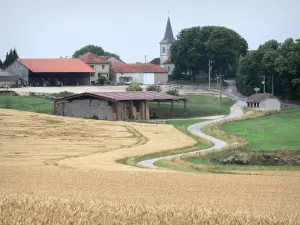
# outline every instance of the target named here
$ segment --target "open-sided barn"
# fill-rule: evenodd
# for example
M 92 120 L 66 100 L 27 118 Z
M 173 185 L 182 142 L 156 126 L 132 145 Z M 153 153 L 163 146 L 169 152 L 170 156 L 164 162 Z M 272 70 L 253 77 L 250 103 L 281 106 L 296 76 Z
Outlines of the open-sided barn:
M 90 85 L 90 74 L 95 72 L 91 67 L 83 62 L 79 59 L 61 58 L 56 58 L 52 59 L 18 59 L 5 70 L 17 76 L 23 85 L 38 86 L 52 86 L 75 85 Z
M 160 116 L 160 102 L 166 101 L 170 101 L 170 117 L 172 117 L 173 109 L 173 101 L 184 101 L 185 116 L 186 114 L 186 98 L 177 96 L 173 96 L 151 91 L 147 92 L 141 92 L 138 91 L 134 92 L 108 92 L 86 93 L 75 95 L 68 97 L 55 100 L 54 105 L 54 114 L 63 116 L 87 118 L 91 118 L 105 120 L 150 120 L 149 106 L 148 102 L 157 102 L 157 115 Z

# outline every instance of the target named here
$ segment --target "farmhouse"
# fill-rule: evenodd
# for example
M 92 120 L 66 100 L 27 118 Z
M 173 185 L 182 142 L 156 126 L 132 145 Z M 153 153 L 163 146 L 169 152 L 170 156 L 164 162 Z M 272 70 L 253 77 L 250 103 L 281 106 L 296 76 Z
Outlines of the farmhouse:
M 173 101 L 184 101 L 185 116 L 186 114 L 186 98 L 168 95 L 156 92 L 141 92 L 137 91 L 135 92 L 109 92 L 87 93 L 79 94 L 64 98 L 54 100 L 54 114 L 57 115 L 72 117 L 91 118 L 105 120 L 150 120 L 149 102 L 157 102 L 157 115 L 159 118 L 160 112 L 160 103 L 164 101 L 170 101 L 170 117 L 172 117 L 173 111 Z
M 168 80 L 168 71 L 161 67 L 161 66 L 149 63 L 139 63 L 135 64 L 112 64 L 111 67 L 111 81 L 116 84 L 123 83 L 137 82 L 137 83 L 150 85 L 153 84 L 166 84 Z
M 258 110 L 268 111 L 279 110 L 281 109 L 281 104 L 279 100 L 273 95 L 268 93 L 257 93 L 252 95 L 246 99 L 247 107 L 250 108 L 254 108 Z
M 111 64 L 124 64 L 124 62 L 111 56 L 100 56 L 93 54 L 95 53 L 88 52 L 78 58 L 87 64 L 93 69 L 95 70 L 95 73 L 91 73 L 91 75 L 90 80 L 91 84 L 96 84 L 99 77 L 104 77 L 107 79 L 109 79 L 109 75 L 110 69 Z
M 61 58 L 55 58 L 51 59 L 18 59 L 5 70 L 19 77 L 18 78 L 23 85 L 38 86 L 52 86 L 75 85 L 90 85 L 90 74 L 95 72 L 92 68 L 83 62 L 79 59 Z

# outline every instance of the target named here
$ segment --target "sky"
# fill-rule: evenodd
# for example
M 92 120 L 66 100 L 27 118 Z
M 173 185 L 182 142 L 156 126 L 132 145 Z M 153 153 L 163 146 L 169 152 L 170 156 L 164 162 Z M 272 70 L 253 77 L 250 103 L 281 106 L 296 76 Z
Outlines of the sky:
M 275 39 L 281 42 L 290 37 L 295 39 L 300 38 L 300 0 L 192 0 L 109 0 L 0 0 L 0 19 L 1 23 L 0 36 L 0 59 L 4 60 L 7 51 L 11 48 L 16 48 L 20 58 L 46 58 L 71 57 L 74 52 L 84 46 L 90 44 L 101 46 L 106 51 L 119 54 L 122 60 L 128 63 L 143 62 L 147 54 L 147 62 L 159 56 L 159 43 L 164 35 L 167 19 L 169 14 L 175 37 L 183 29 L 188 27 L 212 25 L 225 26 L 236 31 L 248 41 L 249 49 L 255 49 L 269 39 Z

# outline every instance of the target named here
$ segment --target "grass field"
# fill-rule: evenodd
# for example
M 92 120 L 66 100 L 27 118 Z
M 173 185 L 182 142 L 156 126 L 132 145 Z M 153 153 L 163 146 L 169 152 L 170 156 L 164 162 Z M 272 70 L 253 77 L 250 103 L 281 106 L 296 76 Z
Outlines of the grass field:
M 241 121 L 237 121 L 229 123 L 222 125 L 221 129 L 234 135 L 243 137 L 248 140 L 249 144 L 248 148 L 255 151 L 260 150 L 266 150 L 270 151 L 286 149 L 296 150 L 300 150 L 300 108 L 292 108 L 290 109 L 285 109 L 278 114 L 272 115 L 270 116 Z
M 209 95 L 187 95 L 183 97 L 189 98 L 189 102 L 187 102 L 187 116 L 190 118 L 209 116 L 218 115 L 224 115 L 230 113 L 230 107 L 234 104 L 234 100 L 227 98 L 223 98 L 221 107 L 220 108 L 219 98 L 215 96 Z M 173 118 L 184 118 L 184 106 L 182 102 L 174 102 L 174 111 Z M 160 104 L 160 111 L 162 118 L 170 118 L 170 103 L 164 103 L 164 102 Z M 157 104 L 151 102 L 150 108 L 150 112 L 156 112 L 157 108 Z
M 194 140 L 168 125 L 159 125 L 87 120 L 75 118 L 70 118 L 12 110 L 0 109 L 0 220 L 2 225 L 19 224 L 125 224 L 219 224 L 223 225 L 234 224 L 299 224 L 300 194 L 299 190 L 300 180 L 298 176 L 259 176 L 212 174 L 178 173 L 173 171 L 144 169 L 115 163 L 120 158 L 153 153 L 195 144 Z
M 24 111 L 28 111 L 35 112 L 52 114 L 53 112 L 53 101 L 51 100 L 41 98 L 33 96 L 0 96 L 0 108 L 15 109 Z

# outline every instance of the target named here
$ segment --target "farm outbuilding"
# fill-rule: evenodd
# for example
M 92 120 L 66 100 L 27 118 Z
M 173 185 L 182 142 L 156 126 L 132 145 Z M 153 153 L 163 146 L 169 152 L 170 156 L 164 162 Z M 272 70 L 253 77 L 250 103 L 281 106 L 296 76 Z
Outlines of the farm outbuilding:
M 250 96 L 246 99 L 247 107 L 249 108 L 253 108 L 258 110 L 267 111 L 279 111 L 281 108 L 281 104 L 277 97 L 269 93 L 257 93 Z
M 90 85 L 90 74 L 95 72 L 91 67 L 79 59 L 61 58 L 56 58 L 52 59 L 18 59 L 5 70 L 17 76 L 21 84 L 25 85 L 34 86 L 61 86 L 70 85 L 74 86 L 79 85 Z
M 111 81 L 115 84 L 119 84 L 131 82 L 136 82 L 142 84 L 148 85 L 159 84 L 167 84 L 168 80 L 168 71 L 161 67 L 161 66 L 149 63 L 137 63 L 135 64 L 112 64 L 111 67 Z
M 79 94 L 68 97 L 54 100 L 54 114 L 64 116 L 72 117 L 91 118 L 105 120 L 120 120 L 124 121 L 129 120 L 150 120 L 149 102 L 157 102 L 157 115 L 159 118 L 160 112 L 160 102 L 170 101 L 170 117 L 172 117 L 173 111 L 173 101 L 184 101 L 184 112 L 186 116 L 186 98 L 177 96 L 173 96 L 151 91 L 147 92 L 141 92 L 137 91 L 135 92 L 108 92 L 86 93 Z

